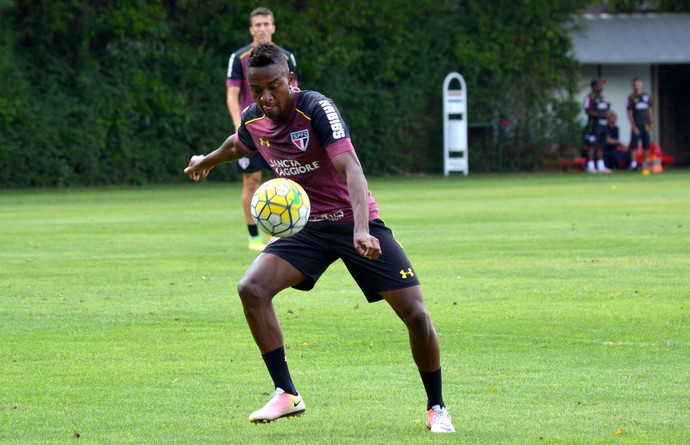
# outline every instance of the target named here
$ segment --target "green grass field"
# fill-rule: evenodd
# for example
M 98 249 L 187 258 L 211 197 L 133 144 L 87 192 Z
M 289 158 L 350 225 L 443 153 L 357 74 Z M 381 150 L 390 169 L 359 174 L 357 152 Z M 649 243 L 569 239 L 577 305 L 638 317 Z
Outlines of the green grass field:
M 370 187 L 382 208 L 382 215 L 406 249 L 422 281 L 427 303 L 441 340 L 446 401 L 459 433 L 431 436 L 424 427 L 425 396 L 409 351 L 405 328 L 385 303 L 368 305 L 341 264 L 334 265 L 311 292 L 286 291 L 274 301 L 283 325 L 292 375 L 308 406 L 305 417 L 262 425 L 249 424 L 247 414 L 262 405 L 273 387 L 244 321 L 235 286 L 251 260 L 239 202 L 240 185 L 195 184 L 156 188 L 72 190 L 1 191 L 0 207 L 0 443 L 179 444 L 423 444 L 427 443 L 688 444 L 690 433 L 690 171 L 671 171 L 655 176 L 566 174 L 370 179 Z

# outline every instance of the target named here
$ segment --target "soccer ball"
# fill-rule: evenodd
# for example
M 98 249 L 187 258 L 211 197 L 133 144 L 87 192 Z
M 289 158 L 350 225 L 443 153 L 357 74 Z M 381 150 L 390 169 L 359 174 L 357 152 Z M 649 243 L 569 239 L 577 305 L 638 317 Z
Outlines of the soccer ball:
M 310 201 L 304 189 L 295 181 L 285 178 L 276 178 L 261 184 L 252 198 L 250 209 L 253 218 L 258 226 L 268 234 L 278 237 L 287 237 L 300 231 L 307 222 L 310 214 Z

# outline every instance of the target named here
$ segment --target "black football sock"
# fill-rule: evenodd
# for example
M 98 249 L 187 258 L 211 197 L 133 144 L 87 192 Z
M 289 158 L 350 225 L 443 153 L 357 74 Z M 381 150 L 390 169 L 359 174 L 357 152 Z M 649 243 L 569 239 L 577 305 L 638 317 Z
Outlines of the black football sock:
M 431 372 L 423 371 L 419 371 L 428 399 L 427 410 L 436 405 L 443 407 L 445 406 L 442 396 L 442 383 L 441 370 L 440 368 L 436 371 Z
M 262 355 L 263 358 L 276 388 L 281 388 L 287 393 L 297 396 L 297 392 L 292 381 L 289 371 L 285 355 L 284 348 L 281 347 L 277 349 Z
M 259 236 L 258 228 L 257 225 L 253 224 L 251 225 L 248 224 L 247 226 L 249 233 L 251 237 L 255 237 Z

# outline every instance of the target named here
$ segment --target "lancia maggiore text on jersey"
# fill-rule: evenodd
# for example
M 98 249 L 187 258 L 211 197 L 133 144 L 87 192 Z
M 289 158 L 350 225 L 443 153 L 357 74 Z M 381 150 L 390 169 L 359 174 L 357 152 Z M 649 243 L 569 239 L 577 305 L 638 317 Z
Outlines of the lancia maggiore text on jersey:
M 269 161 L 269 164 L 272 170 L 279 176 L 284 177 L 298 175 L 317 170 L 319 169 L 319 161 L 314 161 L 304 165 L 297 160 L 287 159 L 274 159 Z

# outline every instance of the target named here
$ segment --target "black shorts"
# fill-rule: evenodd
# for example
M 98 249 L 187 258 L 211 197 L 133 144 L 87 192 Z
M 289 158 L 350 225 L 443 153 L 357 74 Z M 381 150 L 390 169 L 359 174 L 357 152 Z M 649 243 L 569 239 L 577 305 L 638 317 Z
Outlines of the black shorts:
M 379 292 L 400 289 L 419 285 L 418 277 L 404 251 L 391 232 L 380 219 L 369 222 L 370 233 L 379 240 L 382 254 L 377 260 L 369 260 L 359 255 L 353 247 L 353 222 L 310 222 L 297 234 L 284 238 L 274 238 L 262 252 L 274 254 L 287 261 L 308 277 L 293 288 L 307 291 L 312 289 L 320 277 L 335 260 L 341 259 L 369 302 L 380 301 L 382 297 Z
M 608 132 L 606 126 L 593 125 L 589 132 L 586 132 L 584 136 L 585 144 L 592 146 L 596 144 L 604 145 L 606 142 Z
M 641 124 L 635 123 L 639 130 L 638 136 L 631 132 L 630 148 L 636 150 L 640 142 L 641 142 L 644 150 L 649 150 L 650 146 L 650 127 L 648 123 L 643 123 Z
M 263 157 L 260 153 L 256 152 L 257 153 L 252 153 L 240 159 L 236 162 L 237 172 L 243 174 L 256 172 L 265 169 L 269 167 L 267 163 Z

